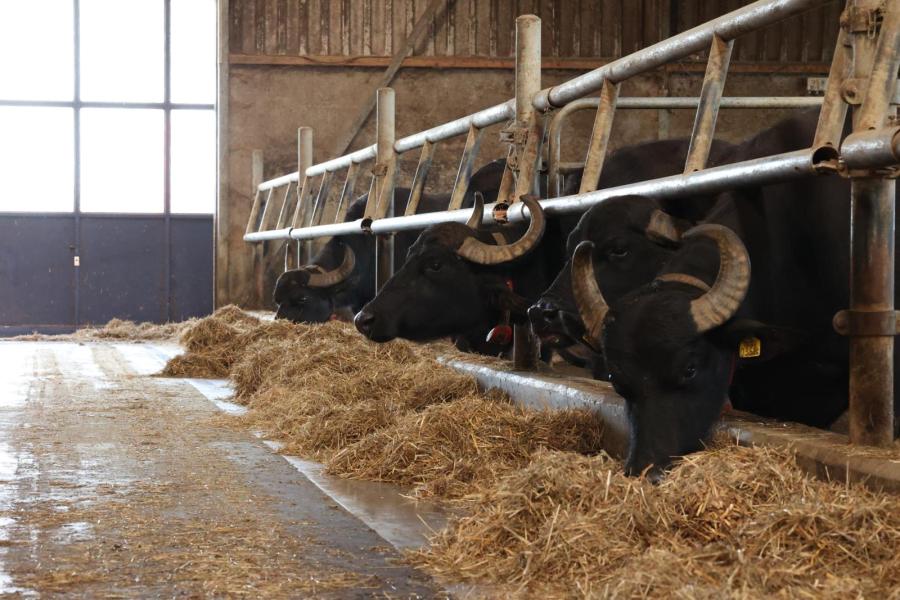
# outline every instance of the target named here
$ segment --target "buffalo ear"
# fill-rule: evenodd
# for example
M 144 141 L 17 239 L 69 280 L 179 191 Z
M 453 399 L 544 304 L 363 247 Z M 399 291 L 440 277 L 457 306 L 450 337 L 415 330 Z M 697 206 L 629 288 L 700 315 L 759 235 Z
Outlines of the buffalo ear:
M 735 353 L 741 360 L 748 361 L 764 362 L 796 350 L 808 341 L 808 334 L 795 329 L 767 324 L 748 319 L 734 319 L 721 327 L 717 333 L 722 343 L 733 349 Z

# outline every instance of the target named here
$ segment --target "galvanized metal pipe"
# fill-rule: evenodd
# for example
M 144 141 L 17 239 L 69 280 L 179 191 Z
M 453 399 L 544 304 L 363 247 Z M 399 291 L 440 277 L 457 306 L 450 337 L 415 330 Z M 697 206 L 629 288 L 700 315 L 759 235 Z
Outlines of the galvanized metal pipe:
M 609 63 L 590 72 L 558 85 L 541 91 L 534 99 L 534 106 L 542 112 L 553 107 L 559 107 L 598 90 L 605 79 L 615 82 L 622 82 L 634 76 L 707 49 L 716 35 L 725 40 L 732 40 L 744 34 L 816 7 L 826 4 L 830 0 L 759 0 L 682 33 Z
M 814 162 L 814 148 L 806 149 L 710 168 L 695 173 L 676 175 L 570 196 L 540 201 L 545 213 L 551 216 L 580 213 L 611 198 L 627 195 L 645 195 L 660 198 L 675 198 L 693 195 L 715 194 L 745 185 L 767 185 L 818 174 L 817 166 Z M 371 233 L 390 233 L 421 229 L 443 222 L 466 222 L 471 214 L 470 208 L 455 211 L 380 219 L 371 223 Z M 337 224 L 298 229 L 289 229 L 245 235 L 244 241 L 255 242 L 288 237 L 295 239 L 310 239 L 318 237 L 364 233 L 361 220 Z M 514 223 L 529 219 L 527 207 L 511 207 L 507 212 L 508 221 Z M 887 166 L 880 155 L 867 159 L 865 167 L 876 168 Z M 483 224 L 492 225 L 491 210 L 494 206 L 486 206 Z
M 861 173 L 851 180 L 851 245 L 850 314 L 859 315 L 890 314 L 894 323 L 895 199 L 896 183 L 876 173 Z M 850 330 L 849 432 L 851 443 L 887 447 L 893 443 L 895 426 L 893 410 L 895 326 L 881 331 Z M 868 77 L 863 104 L 854 114 L 854 134 L 864 134 L 870 130 L 883 128 L 887 124 L 900 66 L 900 7 L 894 1 L 884 4 L 884 17 L 877 41 L 867 32 L 851 32 L 855 76 L 860 79 Z M 883 6 L 878 0 L 855 0 L 848 7 L 859 12 L 873 14 Z M 879 148 L 868 145 L 872 152 L 880 157 L 884 155 Z
M 691 136 L 685 164 L 684 172 L 691 172 L 699 170 L 705 167 L 714 137 L 716 121 L 730 61 L 734 40 L 725 40 L 714 34 L 711 44 L 707 66 L 701 91 L 700 99 Z
M 411 187 L 410 196 L 406 205 L 405 215 L 412 215 L 416 213 L 421 199 L 433 159 L 436 143 L 428 141 L 426 141 L 421 150 L 419 159 Z
M 469 130 L 460 162 L 450 201 L 448 206 L 448 210 L 453 210 L 461 208 L 469 185 L 476 158 L 477 158 L 484 130 L 470 126 Z
M 548 172 L 548 185 L 550 194 L 555 197 L 561 193 L 560 167 L 561 163 L 561 136 L 563 127 L 567 119 L 572 113 L 583 110 L 597 110 L 601 98 L 582 98 L 566 105 L 554 113 L 548 129 L 548 153 L 549 157 Z M 724 97 L 719 104 L 720 108 L 748 109 L 803 108 L 823 105 L 823 97 Z M 696 109 L 699 105 L 699 97 L 617 97 L 616 109 Z
M 597 110 L 586 156 L 584 170 L 579 189 L 579 193 L 585 193 L 593 191 L 597 188 L 605 159 L 617 104 L 620 84 L 605 81 L 602 87 Z M 554 166 L 557 173 L 555 180 L 556 194 L 559 195 L 558 160 Z M 558 155 L 558 143 L 556 150 Z

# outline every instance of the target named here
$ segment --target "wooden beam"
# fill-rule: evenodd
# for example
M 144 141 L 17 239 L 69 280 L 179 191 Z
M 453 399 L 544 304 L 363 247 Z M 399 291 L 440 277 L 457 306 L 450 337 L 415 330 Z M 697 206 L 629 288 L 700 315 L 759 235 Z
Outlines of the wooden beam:
M 386 56 L 301 56 L 230 54 L 229 59 L 231 65 L 305 67 L 343 67 L 382 68 L 390 65 L 392 57 Z M 514 69 L 514 58 L 466 56 L 408 56 L 402 63 L 407 68 Z M 733 62 L 729 73 L 770 74 L 828 74 L 830 64 L 825 62 L 797 63 L 768 62 Z M 591 70 L 609 63 L 612 59 L 567 58 L 543 57 L 542 69 L 573 70 Z M 673 62 L 657 70 L 674 73 L 695 72 L 705 72 L 706 62 Z

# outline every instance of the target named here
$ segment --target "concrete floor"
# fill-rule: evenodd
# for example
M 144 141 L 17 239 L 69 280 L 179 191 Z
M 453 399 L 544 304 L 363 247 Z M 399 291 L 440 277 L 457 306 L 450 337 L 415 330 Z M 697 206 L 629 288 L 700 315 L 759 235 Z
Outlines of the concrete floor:
M 420 544 L 428 526 L 439 526 L 445 517 L 438 507 L 414 504 L 401 498 L 395 487 L 338 480 L 324 476 L 316 464 L 283 458 L 272 447 L 235 423 L 221 409 L 239 412 L 239 408 L 221 401 L 229 393 L 221 382 L 163 379 L 150 376 L 176 348 L 141 344 L 22 342 L 0 342 L 0 595 L 7 597 L 66 596 L 98 598 L 200 596 L 287 597 L 440 597 L 447 594 L 427 576 L 403 564 L 398 548 Z

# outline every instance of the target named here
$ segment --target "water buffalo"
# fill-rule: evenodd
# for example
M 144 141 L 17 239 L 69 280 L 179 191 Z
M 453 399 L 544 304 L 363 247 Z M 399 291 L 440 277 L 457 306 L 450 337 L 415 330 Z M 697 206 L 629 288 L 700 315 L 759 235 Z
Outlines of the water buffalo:
M 617 298 L 605 298 L 603 278 L 595 273 L 595 243 L 585 240 L 578 245 L 572 261 L 572 286 L 589 341 L 601 351 L 612 383 L 627 404 L 632 436 L 625 470 L 632 475 L 648 470 L 658 476 L 675 457 L 700 449 L 729 397 L 735 408 L 825 428 L 846 409 L 849 377 L 847 340 L 833 331 L 833 314 L 849 305 L 849 183 L 837 177 L 818 176 L 766 187 L 744 187 L 720 195 L 707 222 L 682 234 L 682 243 L 653 280 Z M 812 139 L 816 116 L 808 114 L 786 120 L 737 148 L 736 160 L 779 153 Z M 645 244 L 657 243 L 645 236 Z
M 594 257 L 596 270 L 603 284 L 603 292 L 609 298 L 614 298 L 650 280 L 676 248 L 673 235 L 704 216 L 715 201 L 715 197 L 706 196 L 662 203 L 645 198 L 627 196 L 610 200 L 587 211 L 568 235 L 566 256 L 571 257 L 578 243 L 585 240 L 597 240 Z M 604 369 L 601 357 L 581 343 L 585 331 L 572 294 L 569 262 L 566 263 L 555 280 L 528 311 L 533 330 L 541 339 L 542 347 L 555 349 L 570 362 L 591 368 L 597 378 L 603 377 Z M 690 140 L 676 139 L 650 142 L 623 148 L 611 154 L 606 161 L 599 185 L 600 189 L 676 174 L 682 171 Z M 734 145 L 715 140 L 710 151 L 709 165 L 716 165 L 727 159 L 735 150 Z M 577 193 L 577 181 L 564 192 L 568 194 Z M 646 244 L 647 236 L 652 237 L 656 244 Z
M 534 298 L 554 274 L 560 264 L 540 249 L 547 224 L 536 196 L 527 196 L 522 199 L 531 216 L 527 230 L 512 243 L 498 242 L 495 233 L 479 229 L 483 206 L 479 201 L 468 224 L 445 223 L 432 226 L 425 230 L 409 250 L 406 262 L 385 285 L 383 289 L 356 315 L 355 323 L 358 330 L 373 341 L 383 342 L 399 337 L 419 342 L 449 336 L 467 340 L 479 351 L 478 344 L 498 324 L 525 323 L 528 298 Z M 522 230 L 522 226 L 506 226 L 505 237 Z
M 371 236 L 351 235 L 329 240 L 307 266 L 284 272 L 276 282 L 273 298 L 277 306 L 276 318 L 300 322 L 323 322 L 332 318 L 350 319 L 367 302 L 375 295 L 375 241 Z M 492 161 L 472 175 L 463 203 L 464 207 L 472 206 L 474 195 L 478 191 L 491 201 L 496 198 L 505 165 L 505 160 Z M 421 213 L 445 210 L 450 200 L 450 195 L 423 194 L 417 212 Z M 418 236 L 416 232 L 402 232 L 395 235 L 395 267 L 399 267 L 406 252 Z M 353 221 L 363 217 L 368 194 L 355 200 L 348 209 L 346 220 Z M 410 193 L 409 188 L 397 188 L 395 192 L 395 212 L 402 215 L 405 210 Z

